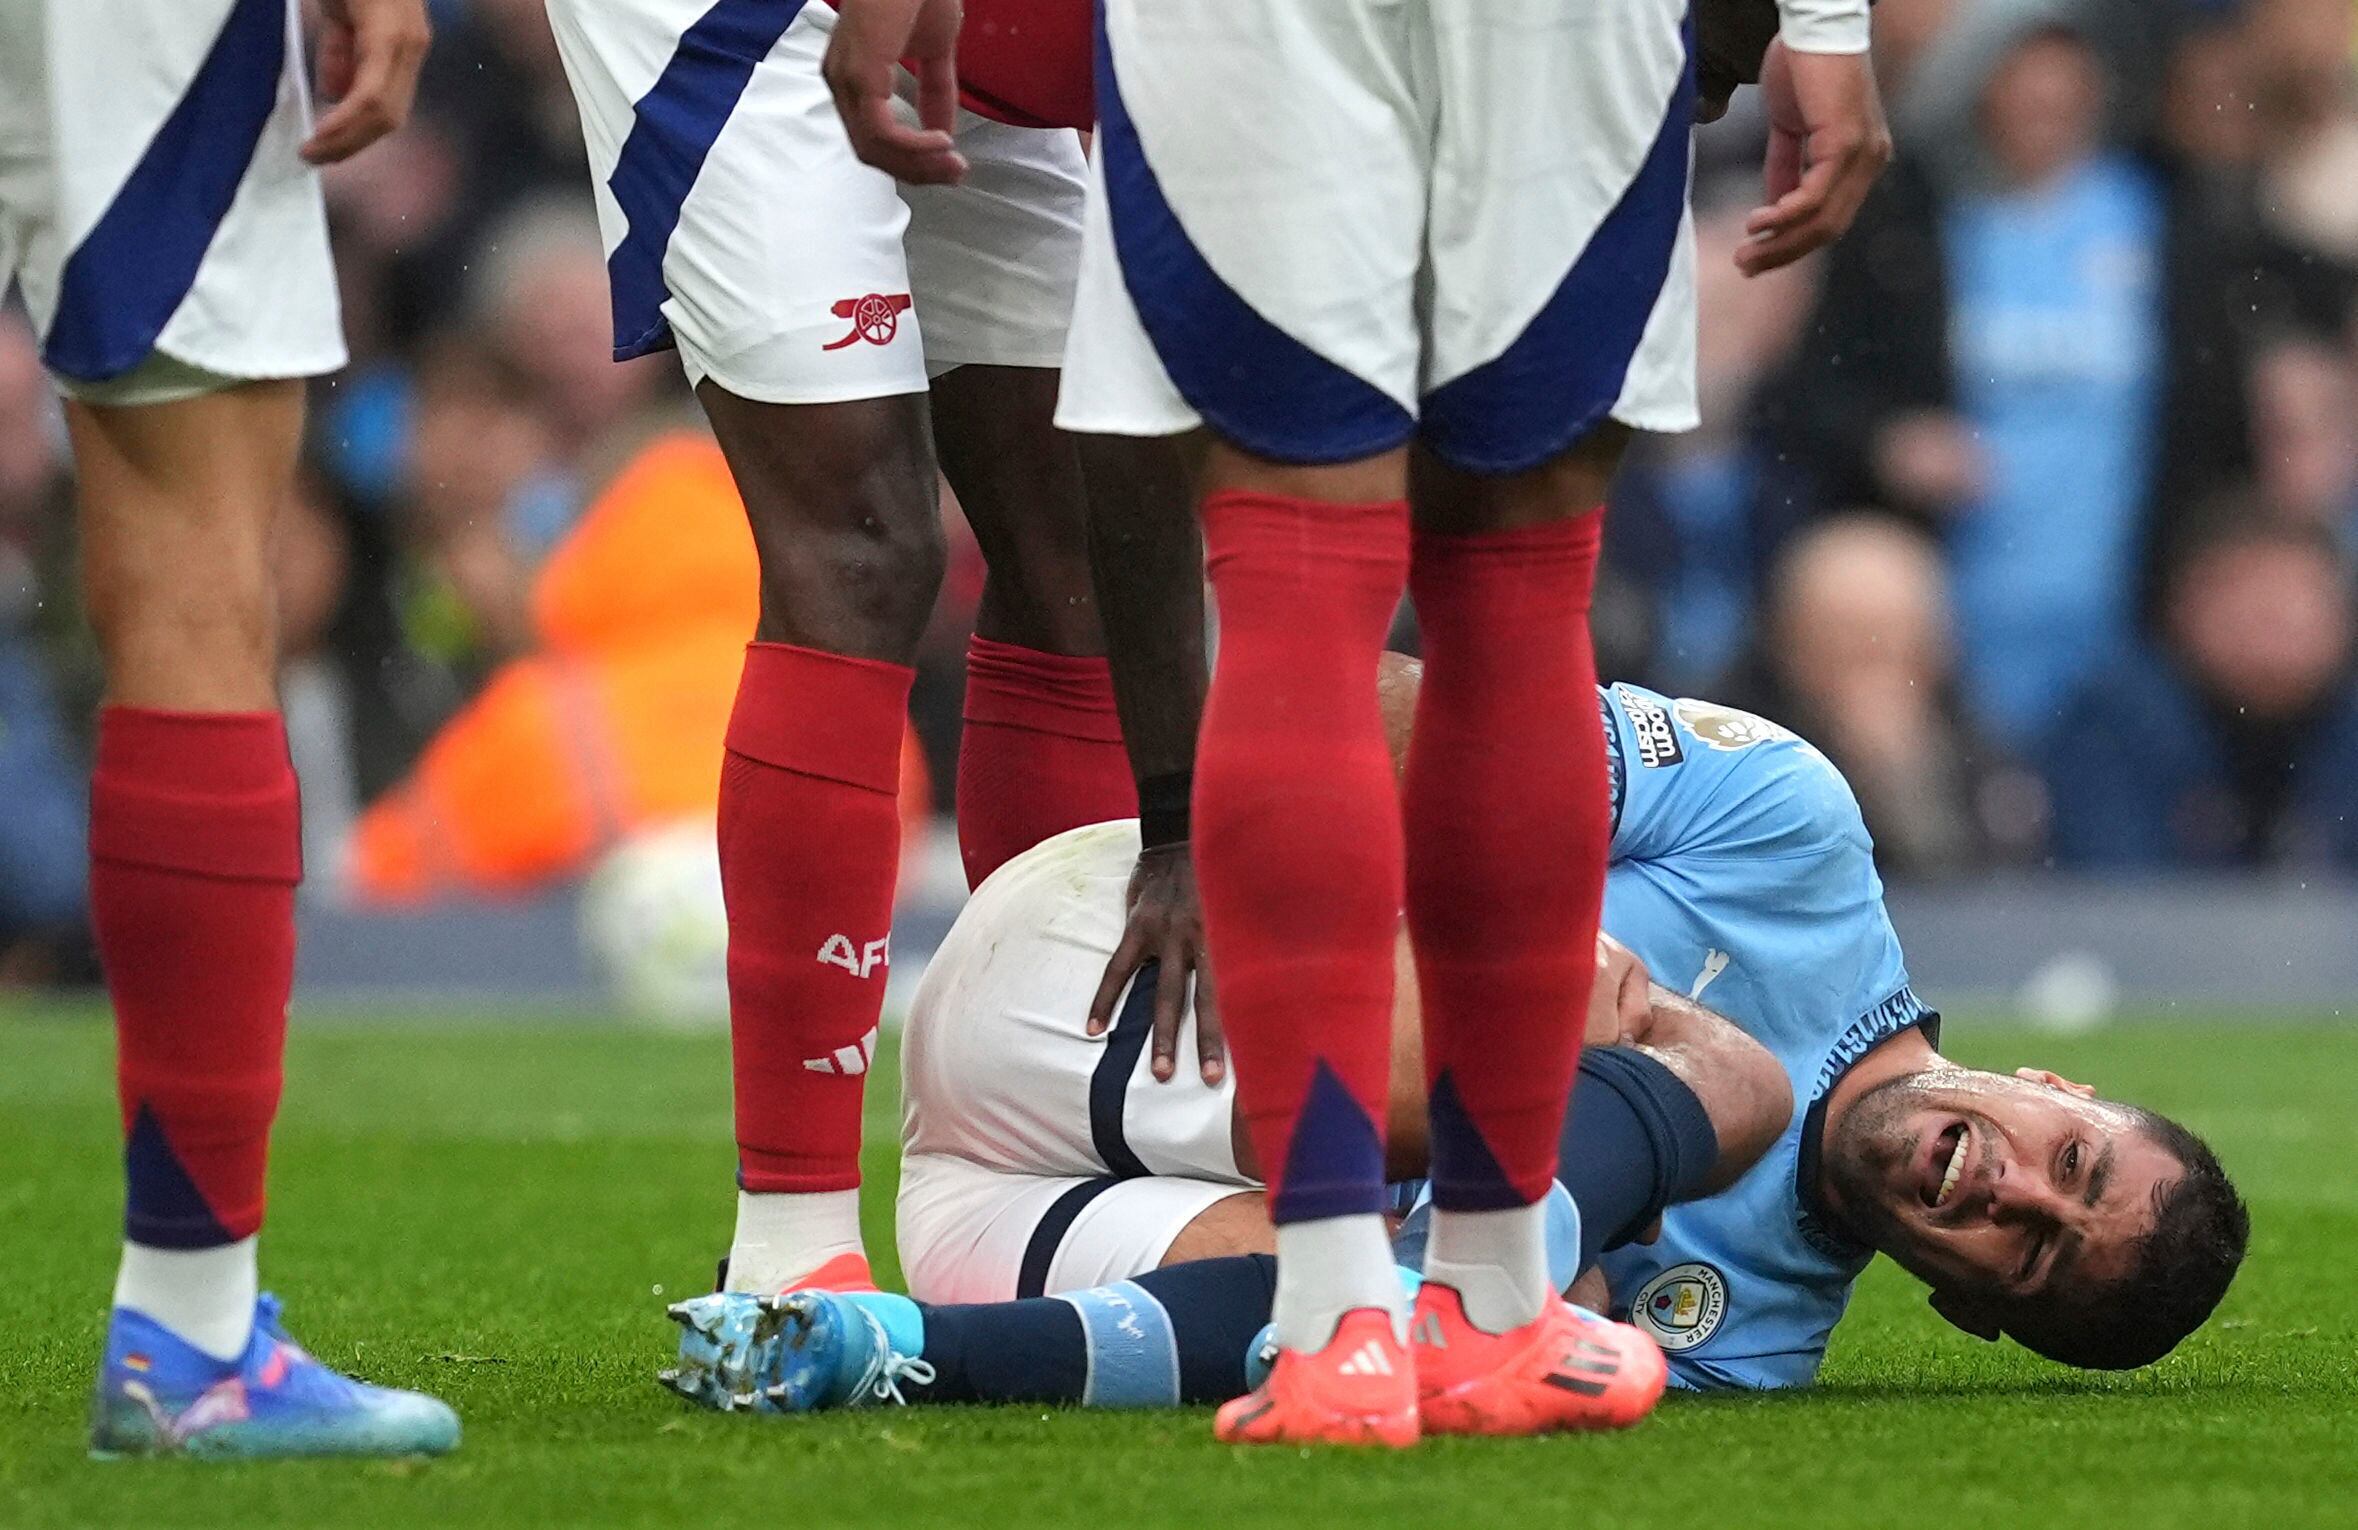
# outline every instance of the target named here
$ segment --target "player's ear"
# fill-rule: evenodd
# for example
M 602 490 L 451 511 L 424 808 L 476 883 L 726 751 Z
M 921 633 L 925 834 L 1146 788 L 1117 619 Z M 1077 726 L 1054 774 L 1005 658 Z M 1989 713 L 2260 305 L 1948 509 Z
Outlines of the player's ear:
M 1994 1342 L 2001 1337 L 2001 1325 L 1995 1312 L 1973 1299 L 1933 1290 L 1927 1298 L 1933 1309 L 1957 1329 L 1987 1342 Z
M 2096 1091 L 2093 1086 L 2069 1080 L 2048 1070 L 2025 1067 L 2016 1069 L 2015 1076 L 2020 1079 L 2049 1086 L 2085 1099 L 2095 1099 Z

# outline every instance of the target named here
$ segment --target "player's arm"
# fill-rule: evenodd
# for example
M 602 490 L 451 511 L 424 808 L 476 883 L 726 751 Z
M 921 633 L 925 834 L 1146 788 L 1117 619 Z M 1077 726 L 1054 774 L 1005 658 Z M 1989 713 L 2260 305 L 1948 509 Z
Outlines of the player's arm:
M 1226 1066 L 1216 997 L 1204 959 L 1201 915 L 1191 859 L 1189 811 L 1195 747 L 1207 681 L 1200 530 L 1192 505 L 1199 446 L 1185 438 L 1081 437 L 1091 577 L 1103 626 L 1116 706 L 1140 802 L 1141 854 L 1129 887 L 1128 925 L 1101 978 L 1088 1018 L 1091 1035 L 1108 1028 L 1121 993 L 1141 965 L 1156 960 L 1162 968 L 1151 1035 L 1151 1069 L 1159 1081 L 1176 1076 L 1178 1035 L 1192 984 L 1196 1022 L 1196 1071 L 1207 1084 L 1218 1084 Z
M 317 82 L 323 97 L 334 103 L 301 149 L 302 158 L 315 165 L 344 160 L 399 128 L 407 120 L 414 99 L 419 72 L 431 42 L 431 30 L 423 0 L 319 0 Z

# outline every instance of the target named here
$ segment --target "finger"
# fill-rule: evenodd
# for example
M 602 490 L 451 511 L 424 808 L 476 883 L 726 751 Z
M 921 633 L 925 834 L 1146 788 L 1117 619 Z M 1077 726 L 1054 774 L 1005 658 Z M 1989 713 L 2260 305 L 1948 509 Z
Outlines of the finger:
M 1224 1034 L 1209 967 L 1204 964 L 1200 946 L 1192 957 L 1199 1070 L 1205 1084 L 1217 1087 L 1225 1078 L 1227 1073 Z
M 1831 161 L 1821 161 L 1810 165 L 1795 184 L 1768 205 L 1755 210 L 1746 220 L 1745 232 L 1753 236 L 1780 232 L 1816 216 L 1824 207 L 1836 184 L 1838 166 Z
M 422 61 L 425 41 L 402 32 L 358 38 L 350 86 L 303 147 L 303 158 L 314 164 L 334 163 L 351 156 L 399 127 L 406 119 L 414 94 L 418 67 Z
M 889 94 L 883 98 L 868 97 L 860 102 L 856 116 L 846 118 L 861 159 L 903 181 L 919 184 L 952 184 L 964 177 L 966 160 L 957 152 L 953 136 L 944 130 L 910 125 L 894 112 Z
M 1811 217 L 1770 234 L 1749 240 L 1736 249 L 1736 262 L 1745 275 L 1757 275 L 1789 265 L 1835 242 L 1849 229 L 1880 171 L 1880 164 L 1870 156 L 1860 156 L 1853 169 L 1838 180 Z
M 317 54 L 317 86 L 325 100 L 339 100 L 350 93 L 355 65 L 355 49 L 353 33 L 349 25 L 330 17 L 322 21 Z
M 925 129 L 948 135 L 955 130 L 959 100 L 959 91 L 954 53 L 922 60 L 918 64 L 918 113 L 920 122 Z
M 314 165 L 332 164 L 345 160 L 389 133 L 394 125 L 383 102 L 371 93 L 365 84 L 357 84 L 317 124 L 312 135 L 301 148 L 301 158 Z
M 1174 940 L 1166 938 L 1160 964 L 1162 980 L 1157 984 L 1153 1022 L 1153 1075 L 1158 1082 L 1168 1082 L 1175 1076 L 1178 1036 L 1183 1023 L 1187 988 L 1185 949 Z
M 1739 246 L 1735 253 L 1735 261 L 1741 273 L 1747 276 L 1758 276 L 1793 264 L 1833 241 L 1835 231 L 1814 222 L 1776 235 L 1753 240 Z
M 1110 1027 L 1115 1006 L 1139 965 L 1139 944 L 1127 930 L 1104 970 L 1089 1009 L 1086 1034 L 1093 1037 L 1102 1035 Z
M 1770 203 L 1774 204 L 1795 190 L 1801 182 L 1804 166 L 1803 138 L 1800 134 L 1772 130 L 1764 163 L 1764 186 Z

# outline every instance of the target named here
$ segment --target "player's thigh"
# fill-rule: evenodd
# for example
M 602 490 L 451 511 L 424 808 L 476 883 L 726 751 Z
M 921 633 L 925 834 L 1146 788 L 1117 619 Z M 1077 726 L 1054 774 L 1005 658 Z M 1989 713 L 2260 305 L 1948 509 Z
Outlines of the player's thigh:
M 1100 655 L 1104 646 L 1090 576 L 1083 473 L 1073 438 L 1053 426 L 1058 374 L 1050 368 L 969 364 L 935 378 L 931 410 L 939 462 L 986 560 L 987 577 L 974 625 L 978 636 L 1068 655 Z
M 904 1162 L 898 1210 L 898 1237 L 904 1273 L 912 1296 L 931 1302 L 992 1302 L 1080 1289 L 1130 1278 L 1159 1267 L 1176 1240 L 1209 1208 L 1246 1192 L 1240 1186 L 1191 1179 L 1046 1177 L 1012 1174 L 941 1155 L 913 1155 Z
M 1454 467 L 1489 475 L 1522 472 L 1556 457 L 1607 417 L 1642 429 L 1684 429 L 1694 424 L 1692 250 L 1686 215 L 1694 79 L 1683 0 L 1446 0 L 1429 11 L 1442 109 L 1434 151 L 1427 255 L 1432 285 L 1421 440 Z
M 1245 452 L 1287 463 L 1353 462 L 1397 447 L 1412 433 L 1419 346 L 1415 309 L 1430 123 L 1406 7 L 1356 0 L 1307 7 L 1287 0 L 1239 0 L 1215 6 L 1108 0 L 1095 173 L 1103 204 L 1091 214 L 1060 420 L 1072 429 L 1114 434 L 1170 434 L 1201 422 Z
M 1239 1190 L 1207 1206 L 1177 1234 L 1165 1251 L 1159 1263 L 1166 1266 L 1212 1258 L 1275 1252 L 1275 1239 L 1264 1192 Z
M 924 353 L 902 242 L 908 214 L 889 177 L 857 161 L 819 71 L 835 12 L 823 3 L 710 4 L 708 0 L 550 0 L 553 28 L 580 113 L 608 256 L 617 356 L 634 356 L 676 344 L 689 379 L 754 403 L 817 404 L 923 391 Z
M 1080 468 L 1072 443 L 1053 428 L 1058 368 L 1064 349 L 1081 246 L 1085 168 L 1076 133 L 1020 128 L 961 112 L 957 137 L 970 169 L 958 186 L 903 188 L 911 213 L 906 243 L 917 310 L 923 317 L 938 459 L 990 565 L 976 630 L 987 637 L 1067 654 L 1102 651 L 1089 588 Z

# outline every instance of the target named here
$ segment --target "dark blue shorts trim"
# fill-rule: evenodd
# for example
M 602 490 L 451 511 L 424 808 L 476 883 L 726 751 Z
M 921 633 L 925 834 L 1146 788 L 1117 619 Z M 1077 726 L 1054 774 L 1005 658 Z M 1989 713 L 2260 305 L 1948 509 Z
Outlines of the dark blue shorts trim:
M 1146 156 L 1122 96 L 1101 9 L 1095 38 L 1100 123 L 1094 146 L 1103 168 L 1115 249 L 1132 302 L 1173 386 L 1216 434 L 1247 451 L 1284 463 L 1313 464 L 1355 461 L 1399 447 L 1415 432 L 1415 418 L 1384 392 L 1313 351 L 1257 312 L 1216 273 L 1183 228 Z
M 288 13 L 284 0 L 237 0 L 198 71 L 107 209 L 63 264 L 57 303 L 43 346 L 43 362 L 56 374 L 83 382 L 102 382 L 128 373 L 145 361 L 192 288 L 207 253 L 234 201 L 276 104 L 286 56 Z M 124 38 L 125 48 L 137 48 L 137 38 Z
M 1117 1177 L 1108 1176 L 1079 1183 L 1063 1194 L 1046 1210 L 1025 1248 L 1020 1265 L 1015 1296 L 1020 1299 L 1042 1296 L 1054 1257 L 1075 1220 L 1093 1200 L 1123 1181 Z
M 661 307 L 670 295 L 661 268 L 686 201 L 712 148 L 758 67 L 803 7 L 805 0 L 717 0 L 683 35 L 661 75 L 633 107 L 634 122 L 607 183 L 626 220 L 627 231 L 608 259 L 616 361 L 670 348 L 674 341 Z

